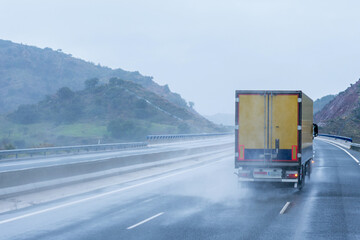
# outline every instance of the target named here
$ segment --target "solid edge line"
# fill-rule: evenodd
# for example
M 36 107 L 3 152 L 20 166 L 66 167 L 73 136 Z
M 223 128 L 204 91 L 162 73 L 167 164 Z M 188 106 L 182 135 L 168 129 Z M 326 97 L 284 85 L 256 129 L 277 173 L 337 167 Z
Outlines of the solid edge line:
M 0 225 L 6 223 L 11 222 L 28 217 L 36 215 L 54 210 L 73 205 L 84 202 L 102 197 L 120 192 L 138 187 L 144 185 L 155 182 L 175 176 L 196 170 L 207 166 L 212 165 L 225 160 L 229 158 L 228 157 L 224 157 L 216 161 L 193 168 L 185 170 L 175 173 L 167 175 L 154 179 L 133 185 L 107 192 L 97 195 L 86 198 L 80 199 L 75 201 L 62 204 L 49 208 L 22 215 L 8 219 L 7 219 L 0 221 Z
M 287 209 L 289 206 L 291 202 L 287 202 L 281 210 L 280 213 L 280 215 L 284 214 Z
M 323 141 L 327 142 L 327 143 L 332 145 L 342 150 L 350 156 L 353 160 L 359 164 L 360 164 L 360 161 L 357 159 L 350 153 L 345 149 L 339 146 L 334 143 L 324 140 L 320 140 Z
M 347 145 L 346 145 L 342 143 L 328 139 L 320 138 L 317 140 L 323 141 L 330 142 L 328 143 L 333 143 L 344 148 L 349 149 L 352 147 Z
M 163 212 L 161 212 L 157 214 L 142 221 L 127 228 L 127 230 L 133 229 L 134 228 L 149 221 L 162 215 L 163 214 L 165 213 Z

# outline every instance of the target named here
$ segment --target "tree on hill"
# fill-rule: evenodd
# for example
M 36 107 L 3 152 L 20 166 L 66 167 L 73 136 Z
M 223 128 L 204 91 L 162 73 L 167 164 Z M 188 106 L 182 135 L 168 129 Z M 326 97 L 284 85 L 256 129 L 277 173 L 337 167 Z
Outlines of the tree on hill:
M 9 118 L 14 122 L 22 124 L 30 124 L 38 122 L 40 118 L 40 115 L 38 109 L 35 105 L 20 105 L 16 111 L 8 115 Z
M 92 78 L 85 81 L 85 88 L 88 89 L 94 89 L 99 83 L 99 79 L 97 78 Z
M 57 92 L 57 96 L 62 100 L 70 99 L 74 96 L 74 92 L 69 88 L 67 87 L 64 87 L 60 88 Z
M 118 78 L 112 77 L 114 78 L 110 78 L 109 81 L 109 85 L 112 86 L 116 86 L 120 85 L 125 81 L 123 80 Z
M 189 106 L 192 110 L 195 104 L 194 102 L 190 101 L 189 102 Z

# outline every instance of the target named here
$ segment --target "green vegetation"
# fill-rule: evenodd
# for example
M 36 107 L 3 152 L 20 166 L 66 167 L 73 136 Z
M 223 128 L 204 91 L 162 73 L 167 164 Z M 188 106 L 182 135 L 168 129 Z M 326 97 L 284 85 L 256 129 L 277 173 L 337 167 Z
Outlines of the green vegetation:
M 202 132 L 224 131 L 188 108 L 183 108 L 176 105 L 137 84 L 117 78 L 111 78 L 108 83 L 99 84 L 96 79 L 91 79 L 85 82 L 86 88 L 80 91 L 73 91 L 67 87 L 62 87 L 53 95 L 49 95 L 37 104 L 19 106 L 17 110 L 0 119 L 0 139 L 3 143 L 0 147 L 4 149 L 12 144 L 15 148 L 61 145 L 95 144 L 99 141 L 103 143 L 125 141 L 144 141 L 147 134 L 168 134 Z
M 59 125 L 55 128 L 58 135 L 70 137 L 94 138 L 102 138 L 107 135 L 107 130 L 106 126 L 101 124 L 101 123 L 96 124 L 86 123 L 75 123 L 73 124 L 69 124 Z
M 178 94 L 171 92 L 168 85 L 160 86 L 154 82 L 152 77 L 143 76 L 138 72 L 130 72 L 119 69 L 112 69 L 74 58 L 69 54 L 47 48 L 43 49 L 14 43 L 10 41 L 0 40 L 0 113 L 7 116 L 0 116 L 0 149 L 85 144 L 96 144 L 99 140 L 103 143 L 109 142 L 134 141 L 145 140 L 146 134 L 166 134 L 204 132 L 224 131 L 224 129 L 206 120 L 193 109 L 194 103 L 188 103 Z
M 113 136 L 113 132 L 108 130 L 108 124 L 102 122 L 62 124 L 58 125 L 50 122 L 31 124 L 26 124 L 26 125 L 14 123 L 1 117 L 0 118 L 0 125 L 2 126 L 0 129 L 0 149 L 26 148 L 33 147 L 58 146 L 68 145 L 97 144 L 100 140 L 100 143 L 120 142 L 137 141 L 145 141 L 143 133 L 136 136 L 132 136 L 127 133 Z M 141 129 L 146 129 L 148 133 L 164 134 L 177 133 L 177 128 L 174 126 L 162 124 L 151 123 L 135 120 L 136 123 L 128 121 Z
M 71 91 L 67 86 L 59 89 L 55 95 L 45 97 L 47 98 L 36 105 L 22 105 L 15 111 L 8 115 L 9 119 L 14 122 L 24 124 L 30 124 L 45 121 L 50 121 L 60 123 L 70 123 L 86 119 L 94 119 L 111 120 L 119 117 L 123 119 L 142 119 L 155 122 L 175 124 L 179 119 L 188 120 L 195 116 L 190 110 L 178 106 L 153 93 L 134 83 L 116 78 L 111 78 L 108 84 L 104 84 L 76 92 Z

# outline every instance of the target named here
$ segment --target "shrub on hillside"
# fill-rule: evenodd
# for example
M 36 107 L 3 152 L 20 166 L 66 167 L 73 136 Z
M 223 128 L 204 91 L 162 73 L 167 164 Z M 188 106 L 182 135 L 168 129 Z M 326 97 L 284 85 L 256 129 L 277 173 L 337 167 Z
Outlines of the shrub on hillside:
M 133 121 L 124 121 L 117 119 L 119 120 L 114 120 L 108 123 L 107 129 L 110 133 L 112 138 L 121 139 L 132 140 L 144 138 L 147 134 L 148 130 L 140 125 Z
M 8 115 L 8 117 L 11 121 L 22 124 L 30 124 L 38 122 L 40 118 L 40 114 L 38 111 L 37 107 L 34 105 L 20 105 L 16 111 Z
M 75 94 L 70 88 L 66 87 L 64 87 L 60 88 L 57 92 L 57 96 L 62 100 L 64 100 L 71 99 Z
M 92 78 L 85 81 L 85 88 L 88 89 L 95 89 L 99 82 L 99 79 L 97 78 Z

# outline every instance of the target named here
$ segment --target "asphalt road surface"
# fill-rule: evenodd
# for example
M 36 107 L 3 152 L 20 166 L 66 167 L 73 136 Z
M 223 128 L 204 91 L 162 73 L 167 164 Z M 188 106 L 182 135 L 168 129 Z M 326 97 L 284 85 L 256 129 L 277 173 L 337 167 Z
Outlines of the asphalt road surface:
M 24 159 L 7 159 L 0 161 L 0 172 L 12 171 L 51 166 L 65 165 L 73 163 L 96 161 L 102 160 L 110 158 L 122 157 L 138 155 L 158 153 L 166 151 L 174 151 L 197 147 L 214 146 L 233 142 L 233 136 L 225 136 L 227 137 L 222 137 L 206 139 L 179 142 L 156 144 L 150 145 L 146 148 L 134 149 L 128 149 L 109 151 L 105 151 L 84 153 L 65 155 L 55 156 L 57 155 L 52 155 L 45 157 L 41 156 L 39 157 L 37 156 Z
M 307 179 L 306 185 L 301 191 L 280 185 L 268 184 L 260 184 L 250 188 L 238 188 L 233 167 L 233 158 L 225 158 L 203 165 L 152 177 L 57 201 L 39 205 L 0 215 L 0 239 L 123 239 L 326 239 L 360 239 L 360 166 L 355 160 L 360 159 L 360 153 L 349 150 L 345 151 L 328 143 L 318 140 L 315 143 L 315 159 L 311 179 Z

